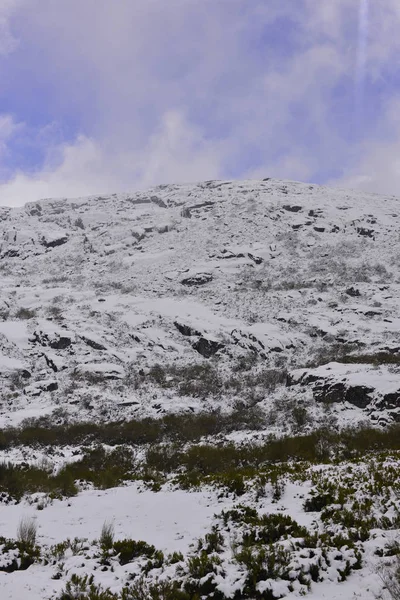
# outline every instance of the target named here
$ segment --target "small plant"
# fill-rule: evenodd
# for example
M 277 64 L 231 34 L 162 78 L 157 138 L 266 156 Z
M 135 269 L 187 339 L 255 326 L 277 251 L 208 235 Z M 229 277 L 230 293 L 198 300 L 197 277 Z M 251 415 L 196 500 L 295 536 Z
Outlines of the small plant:
M 378 572 L 381 579 L 392 600 L 400 600 L 400 555 L 396 555 L 393 562 L 382 567 Z
M 114 526 L 112 522 L 107 522 L 107 521 L 103 524 L 102 528 L 99 541 L 102 548 L 108 550 L 112 548 L 114 541 Z
M 119 600 L 118 596 L 112 593 L 109 589 L 105 589 L 93 583 L 93 575 L 89 576 L 87 575 L 82 577 L 76 574 L 73 574 L 67 583 L 65 588 L 61 593 L 57 600 Z
M 37 523 L 33 518 L 29 517 L 25 517 L 20 520 L 17 531 L 17 538 L 20 543 L 27 547 L 34 546 L 36 542 L 37 532 Z
M 77 227 L 83 230 L 84 229 L 85 229 L 81 216 L 74 221 L 75 228 L 76 227 Z

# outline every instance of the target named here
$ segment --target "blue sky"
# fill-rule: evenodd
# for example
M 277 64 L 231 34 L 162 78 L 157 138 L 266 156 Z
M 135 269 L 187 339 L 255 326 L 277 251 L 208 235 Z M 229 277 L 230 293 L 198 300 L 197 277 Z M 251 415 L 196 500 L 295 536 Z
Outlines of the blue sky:
M 16 205 L 43 197 L 71 196 L 144 188 L 160 183 L 219 178 L 259 178 L 269 176 L 330 184 L 400 195 L 400 4 L 395 0 L 172 0 L 0 0 L 0 205 Z

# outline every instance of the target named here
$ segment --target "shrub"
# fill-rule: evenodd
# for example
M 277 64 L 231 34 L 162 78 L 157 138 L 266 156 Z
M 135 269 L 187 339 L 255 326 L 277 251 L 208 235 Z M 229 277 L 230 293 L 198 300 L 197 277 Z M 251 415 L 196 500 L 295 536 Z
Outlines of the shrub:
M 36 312 L 37 311 L 26 308 L 21 307 L 16 313 L 15 316 L 18 319 L 23 319 L 28 320 L 33 318 L 36 316 Z
M 154 556 L 156 549 L 154 546 L 150 545 L 143 541 L 137 541 L 128 539 L 113 542 L 112 548 L 118 558 L 120 564 L 124 565 L 139 557 L 144 556 L 150 559 Z

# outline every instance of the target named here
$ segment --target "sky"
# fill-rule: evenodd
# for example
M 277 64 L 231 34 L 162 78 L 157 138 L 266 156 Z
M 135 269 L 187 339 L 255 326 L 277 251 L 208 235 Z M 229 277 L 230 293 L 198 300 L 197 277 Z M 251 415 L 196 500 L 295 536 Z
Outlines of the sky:
M 395 0 L 167 0 L 0 0 L 0 205 L 16 206 L 41 198 L 75 196 L 142 189 L 159 184 L 207 180 L 275 177 L 400 195 L 400 3 Z

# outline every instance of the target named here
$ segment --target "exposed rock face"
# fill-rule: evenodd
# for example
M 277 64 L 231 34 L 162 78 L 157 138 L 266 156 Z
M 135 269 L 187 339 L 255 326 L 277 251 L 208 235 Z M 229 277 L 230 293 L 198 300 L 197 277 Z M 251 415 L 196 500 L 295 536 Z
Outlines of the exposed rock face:
M 188 325 L 175 321 L 174 324 L 175 326 L 182 335 L 187 337 L 194 336 L 201 336 L 201 334 L 199 331 Z
M 185 277 L 181 279 L 181 283 L 182 285 L 191 286 L 200 286 L 209 283 L 213 280 L 213 278 L 212 274 L 208 273 L 197 273 Z
M 359 297 L 360 295 L 360 291 L 357 289 L 353 287 L 349 287 L 351 288 L 346 289 L 346 294 L 352 297 Z
M 217 341 L 207 339 L 201 336 L 198 341 L 193 344 L 193 348 L 200 354 L 205 358 L 209 358 L 215 354 L 225 346 Z
M 340 402 L 348 402 L 356 407 L 364 409 L 372 402 L 373 398 L 371 394 L 374 392 L 374 388 L 371 388 L 363 386 L 347 386 L 343 383 L 326 383 L 320 382 L 313 386 L 314 398 L 318 401 L 327 403 Z
M 64 245 L 68 240 L 68 236 L 60 233 L 61 234 L 48 235 L 44 235 L 41 239 L 41 243 L 44 247 L 49 248 L 54 248 L 58 246 Z
M 27 395 L 36 396 L 40 396 L 44 392 L 53 392 L 58 390 L 58 385 L 57 381 L 53 380 L 47 380 L 43 381 L 40 381 L 33 384 L 24 388 L 24 393 Z
M 391 379 L 386 367 L 382 367 L 379 369 L 371 370 L 369 366 L 360 364 L 340 365 L 340 363 L 331 363 L 313 370 L 301 370 L 292 372 L 288 377 L 287 382 L 288 386 L 298 385 L 311 387 L 316 402 L 331 403 L 348 403 L 360 409 L 368 409 L 384 408 L 388 410 L 400 409 L 400 382 L 392 375 Z M 392 388 L 396 391 L 386 391 Z
M 40 331 L 35 331 L 33 337 L 34 342 L 39 344 L 43 346 L 47 346 L 53 349 L 59 350 L 63 350 L 71 346 L 73 340 L 73 336 L 69 336 L 61 333 L 47 333 Z
M 87 337 L 88 336 L 81 336 L 81 339 L 90 347 L 96 350 L 106 350 L 106 348 L 104 345 L 97 341 Z

